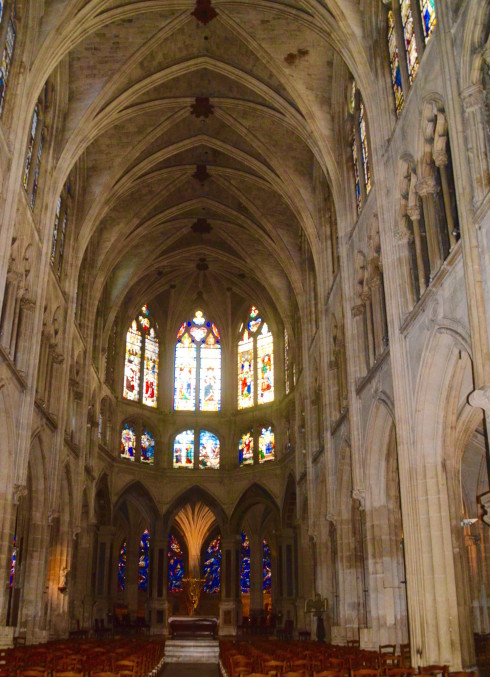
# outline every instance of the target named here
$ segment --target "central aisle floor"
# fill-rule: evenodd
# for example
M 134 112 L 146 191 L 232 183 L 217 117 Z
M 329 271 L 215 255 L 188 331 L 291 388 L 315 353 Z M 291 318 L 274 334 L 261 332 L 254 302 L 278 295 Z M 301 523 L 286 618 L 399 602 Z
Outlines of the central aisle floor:
M 159 673 L 159 677 L 220 677 L 219 666 L 214 664 L 202 664 L 169 663 L 164 666 L 163 670 Z

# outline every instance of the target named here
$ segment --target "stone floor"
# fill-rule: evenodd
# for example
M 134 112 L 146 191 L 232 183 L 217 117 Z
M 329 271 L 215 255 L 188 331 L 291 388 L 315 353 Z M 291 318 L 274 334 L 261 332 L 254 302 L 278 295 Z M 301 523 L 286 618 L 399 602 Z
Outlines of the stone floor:
M 219 666 L 214 664 L 195 664 L 173 663 L 164 666 L 163 670 L 159 673 L 159 677 L 220 677 Z

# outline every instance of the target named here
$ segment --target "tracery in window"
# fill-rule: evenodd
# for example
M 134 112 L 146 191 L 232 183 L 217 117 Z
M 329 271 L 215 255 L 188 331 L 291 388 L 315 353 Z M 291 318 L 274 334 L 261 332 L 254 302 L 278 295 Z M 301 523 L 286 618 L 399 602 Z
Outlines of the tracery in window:
M 39 120 L 39 106 L 38 102 L 35 106 L 31 122 L 30 131 L 24 167 L 23 185 L 25 190 L 27 191 L 34 149 L 34 146 L 37 135 L 37 128 Z
M 349 103 L 349 109 L 353 115 L 352 140 L 352 152 L 356 206 L 357 214 L 360 214 L 363 204 L 371 189 L 372 183 L 372 179 L 369 154 L 369 139 L 368 124 L 366 116 L 366 112 L 361 93 L 354 81 L 352 88 L 352 94 Z
M 199 468 L 204 469 L 208 468 L 215 469 L 219 469 L 220 459 L 220 443 L 218 437 L 209 431 L 201 430 L 199 438 Z
M 270 548 L 267 541 L 264 538 L 263 543 L 263 591 L 270 592 L 271 590 L 272 575 L 271 568 L 271 555 Z
M 259 447 L 259 463 L 263 463 L 265 462 L 274 460 L 275 450 L 275 446 L 274 433 L 272 430 L 271 426 L 267 427 L 262 427 L 258 445 Z
M 130 459 L 131 461 L 135 461 L 136 435 L 133 426 L 127 423 L 123 427 L 121 435 L 121 457 Z
M 431 36 L 436 25 L 436 15 L 434 3 L 434 0 L 420 0 L 420 7 L 421 11 L 425 42 L 427 43 Z
M 126 574 L 127 552 L 127 543 L 126 538 L 122 543 L 120 548 L 118 562 L 118 591 L 124 591 L 126 582 Z
M 273 338 L 269 328 L 256 307 L 252 306 L 248 313 L 246 323 L 242 323 L 240 330 L 240 337 L 238 343 L 238 409 L 249 408 L 255 404 L 264 404 L 274 401 L 274 365 Z
M 205 582 L 204 587 L 204 591 L 210 594 L 218 594 L 220 590 L 221 560 L 222 559 L 221 546 L 221 537 L 219 536 L 212 540 L 206 551 L 204 566 L 204 576 Z
M 66 233 L 69 215 L 69 211 L 71 207 L 71 181 L 67 180 L 59 197 L 56 206 L 51 252 L 51 263 L 57 276 L 60 277 L 62 272 L 65 248 Z
M 173 463 L 173 467 L 176 468 L 184 467 L 193 468 L 194 464 L 194 430 L 184 430 L 176 436 L 174 442 Z
M 168 557 L 168 592 L 173 593 L 177 593 L 182 592 L 183 588 L 184 564 L 183 553 L 180 544 L 173 534 L 169 534 L 169 538 L 167 555 Z
M 5 42 L 0 67 L 0 117 L 3 112 L 7 87 L 16 40 L 16 31 L 13 18 L 11 15 L 8 19 Z M 2 6 L 2 15 L 0 23 L 5 19 Z
M 357 136 L 356 138 L 355 127 L 353 134 L 354 136 L 352 144 L 353 163 L 354 171 L 355 187 L 356 203 L 357 213 L 359 214 L 361 210 L 362 203 L 360 182 L 359 165 L 357 151 Z
M 144 304 L 138 316 L 131 324 L 126 336 L 126 353 L 124 379 L 123 396 L 127 399 L 134 401 L 142 401 L 146 406 L 157 407 L 158 381 L 159 347 L 156 323 L 151 319 L 148 305 Z M 143 377 L 143 386 L 142 393 L 140 386 Z
M 148 529 L 146 529 L 141 536 L 140 544 L 138 568 L 138 589 L 144 591 L 148 591 L 149 571 L 149 559 L 150 537 Z
M 359 121 L 359 130 L 361 143 L 362 159 L 366 194 L 370 193 L 371 185 L 371 177 L 369 156 L 367 134 L 364 105 L 362 101 L 360 102 Z
M 399 55 L 396 39 L 395 24 L 395 19 L 393 11 L 389 10 L 387 15 L 388 31 L 388 46 L 389 50 L 391 71 L 393 91 L 394 92 L 396 113 L 399 115 L 404 105 L 404 96 L 402 86 L 402 82 Z
M 145 429 L 141 436 L 141 462 L 146 463 L 152 465 L 154 462 L 155 447 L 155 443 L 154 438 L 152 433 Z
M 253 456 L 253 430 L 245 432 L 241 437 L 239 441 L 239 466 L 253 464 L 254 461 Z
M 418 53 L 414 29 L 414 20 L 412 12 L 411 0 L 400 0 L 400 7 L 403 31 L 408 72 L 410 83 L 412 83 L 418 69 Z
M 250 591 L 250 546 L 248 537 L 243 530 L 241 534 L 242 542 L 240 572 L 240 588 L 242 594 L 248 594 Z
M 196 392 L 199 392 L 199 411 L 219 411 L 221 406 L 221 355 L 220 334 L 216 325 L 208 321 L 202 311 L 198 310 L 192 320 L 182 324 L 178 332 L 175 353 L 174 391 L 174 410 L 196 411 Z

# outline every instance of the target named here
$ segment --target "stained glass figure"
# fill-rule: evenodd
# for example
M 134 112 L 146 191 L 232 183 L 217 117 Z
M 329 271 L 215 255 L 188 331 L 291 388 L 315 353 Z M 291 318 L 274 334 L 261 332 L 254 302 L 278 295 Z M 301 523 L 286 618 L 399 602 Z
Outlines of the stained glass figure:
M 176 538 L 171 534 L 169 535 L 168 550 L 168 592 L 173 593 L 182 592 L 183 588 L 184 564 L 183 553 L 180 545 Z
M 362 156 L 362 161 L 364 174 L 366 194 L 370 193 L 371 185 L 371 176 L 368 146 L 367 131 L 367 125 L 364 105 L 362 101 L 360 102 L 359 121 L 359 128 Z
M 271 555 L 270 548 L 266 540 L 264 538 L 263 543 L 263 591 L 270 592 L 271 588 L 272 575 L 271 574 Z
M 357 151 L 357 137 L 355 128 L 354 126 L 353 135 L 352 149 L 355 184 L 356 203 L 357 213 L 360 213 L 362 204 L 361 197 L 360 179 L 359 168 L 358 156 Z
M 121 545 L 119 554 L 118 565 L 118 591 L 124 591 L 126 582 L 126 574 L 127 552 L 127 542 L 128 541 L 124 540 Z
M 261 332 L 257 339 L 257 369 L 258 385 L 257 389 L 258 399 L 258 403 L 262 404 L 270 402 L 274 400 L 274 384 L 273 361 L 273 342 L 272 335 L 265 321 L 262 326 Z
M 353 79 L 352 81 L 349 102 L 349 109 L 351 114 L 353 114 L 355 110 L 357 88 L 356 81 Z
M 60 217 L 62 202 L 62 198 L 60 194 L 57 202 L 55 214 L 54 228 L 53 233 L 51 253 L 51 263 L 55 264 L 58 235 Z
M 4 107 L 6 90 L 10 72 L 11 63 L 15 46 L 16 34 L 14 23 L 11 17 L 8 22 L 4 49 L 2 54 L 2 58 L 0 66 L 0 115 L 1 117 Z
M 201 430 L 199 438 L 199 468 L 202 469 L 208 468 L 215 469 L 219 469 L 220 459 L 220 443 L 218 437 L 209 431 Z
M 208 321 L 202 311 L 197 310 L 192 321 L 182 324 L 178 332 L 175 357 L 174 394 L 174 410 L 196 411 L 196 391 L 199 397 L 199 411 L 219 411 L 221 407 L 221 357 L 220 334 L 216 325 Z
M 240 574 L 240 588 L 242 594 L 248 594 L 250 591 L 250 546 L 248 537 L 244 531 L 242 531 L 241 536 L 242 540 Z
M 418 53 L 414 30 L 414 24 L 411 4 L 411 0 L 399 0 L 401 13 L 403 31 L 405 43 L 405 50 L 409 77 L 410 83 L 412 83 L 418 69 Z
M 178 468 L 182 467 L 193 468 L 194 464 L 194 430 L 185 430 L 176 436 L 174 443 L 173 467 Z
M 136 437 L 134 429 L 132 426 L 126 423 L 123 427 L 121 437 L 121 457 L 130 459 L 132 461 L 136 460 L 135 459 Z
M 269 461 L 274 460 L 275 450 L 275 446 L 274 433 L 269 425 L 269 428 L 262 427 L 260 436 L 259 437 L 259 463 L 263 463 Z
M 39 104 L 36 104 L 34 110 L 32 118 L 30 131 L 24 167 L 23 184 L 25 190 L 27 191 L 29 182 L 29 178 L 33 155 L 34 147 L 39 119 Z
M 436 13 L 434 4 L 434 0 L 420 0 L 420 6 L 422 17 L 422 21 L 424 30 L 424 34 L 425 42 L 428 42 L 436 25 Z
M 138 568 L 138 589 L 144 591 L 148 591 L 149 571 L 149 558 L 150 536 L 148 529 L 143 532 L 140 542 L 140 550 Z
M 220 590 L 221 558 L 222 560 L 221 545 L 221 538 L 219 535 L 216 539 L 212 540 L 207 549 L 204 565 L 204 579 L 205 577 L 204 591 L 210 594 L 218 594 Z
M 392 82 L 395 100 L 395 104 L 397 115 L 399 115 L 404 105 L 404 96 L 402 86 L 401 74 L 398 47 L 396 41 L 395 24 L 395 20 L 393 11 L 389 9 L 387 18 L 388 26 L 388 43 L 390 59 Z
M 159 352 L 159 345 L 156 337 L 154 328 L 151 327 L 145 339 L 144 377 L 143 404 L 152 407 L 157 407 L 158 378 Z
M 151 466 L 154 462 L 155 443 L 153 434 L 147 430 L 144 430 L 141 437 L 141 462 L 150 464 Z
M 16 567 L 17 559 L 17 545 L 16 534 L 13 540 L 13 548 L 11 556 L 11 560 L 9 580 L 9 586 L 11 590 L 14 586 L 14 583 Z
M 36 157 L 36 162 L 30 198 L 30 205 L 31 209 L 34 209 L 37 193 L 41 162 L 41 160 L 44 142 L 44 129 L 41 129 L 40 137 Z
M 251 430 L 241 436 L 239 443 L 239 466 L 253 464 L 254 461 L 253 456 L 253 431 Z
M 1 0 L 0 3 L 0 27 L 2 22 L 3 16 L 4 4 Z
M 245 330 L 242 339 L 238 344 L 238 408 L 243 409 L 254 405 L 254 385 L 253 360 L 254 344 L 253 339 L 249 337 L 249 332 Z
M 58 265 L 56 271 L 58 277 L 60 277 L 63 263 L 64 249 L 65 240 L 67 223 L 68 219 L 68 210 L 65 204 L 65 208 L 61 228 L 59 235 L 60 240 L 58 258 Z
M 134 320 L 131 325 L 126 337 L 126 353 L 123 396 L 127 399 L 135 401 L 139 401 L 140 379 L 141 357 L 141 350 L 142 338 L 137 326 L 136 320 Z
M 289 363 L 289 338 L 287 329 L 285 327 L 284 332 L 284 359 L 285 381 L 285 391 L 288 395 L 290 391 L 290 386 Z

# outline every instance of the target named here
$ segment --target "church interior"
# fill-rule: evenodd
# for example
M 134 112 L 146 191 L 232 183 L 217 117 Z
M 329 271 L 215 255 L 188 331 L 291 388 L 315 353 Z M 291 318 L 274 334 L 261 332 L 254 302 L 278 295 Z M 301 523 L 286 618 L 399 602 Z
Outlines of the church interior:
M 0 10 L 0 648 L 37 645 L 74 636 L 115 635 L 139 629 L 150 638 L 168 637 L 170 619 L 194 613 L 218 619 L 218 636 L 235 639 L 263 626 L 284 638 L 317 637 L 329 644 L 377 651 L 380 645 L 406 646 L 412 667 L 447 665 L 452 670 L 490 670 L 490 377 L 489 4 L 482 0 L 4 0 Z

